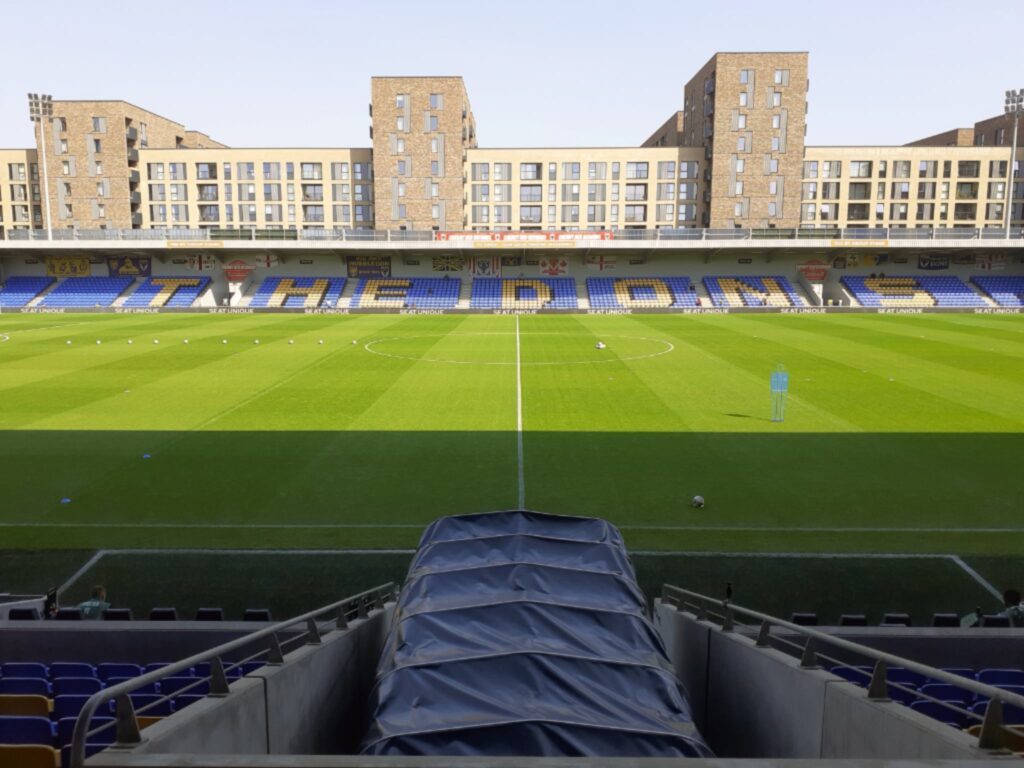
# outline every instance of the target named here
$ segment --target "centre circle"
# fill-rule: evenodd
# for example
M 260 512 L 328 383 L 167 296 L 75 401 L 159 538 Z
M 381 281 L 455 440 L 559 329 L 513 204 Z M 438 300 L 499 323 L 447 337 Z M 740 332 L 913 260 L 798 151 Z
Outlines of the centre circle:
M 619 335 L 570 334 L 555 332 L 520 333 L 520 365 L 525 366 L 584 365 L 642 360 L 661 356 L 674 351 L 674 345 L 667 340 L 641 336 Z M 421 362 L 469 365 L 515 366 L 515 332 L 480 332 L 476 333 L 444 333 L 386 337 L 369 341 L 363 346 L 366 351 L 384 357 Z M 597 348 L 598 342 L 603 342 L 604 348 Z

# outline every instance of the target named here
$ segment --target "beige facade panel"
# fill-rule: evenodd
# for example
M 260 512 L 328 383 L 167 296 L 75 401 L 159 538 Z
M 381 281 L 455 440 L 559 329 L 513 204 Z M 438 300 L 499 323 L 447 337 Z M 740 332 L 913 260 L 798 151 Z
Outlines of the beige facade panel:
M 466 228 L 508 230 L 559 229 L 574 230 L 696 226 L 696 202 L 700 193 L 700 150 L 674 147 L 657 148 L 471 149 L 466 154 Z
M 1004 226 L 1009 177 L 1010 151 L 1008 147 L 807 147 L 800 189 L 800 227 L 982 228 Z M 1024 181 L 1017 180 L 1014 198 L 1013 220 L 1018 224 L 1024 216 Z M 1019 149 L 1017 156 L 1018 174 L 1024 151 Z
M 368 149 L 151 149 L 140 152 L 141 226 L 145 228 L 167 227 L 237 229 L 327 229 L 372 228 L 374 219 L 374 193 L 372 151 Z
M 41 193 L 40 169 L 37 163 L 37 156 L 35 150 L 19 149 L 0 149 L 0 239 L 4 238 L 9 231 L 22 229 L 43 228 L 45 224 Z

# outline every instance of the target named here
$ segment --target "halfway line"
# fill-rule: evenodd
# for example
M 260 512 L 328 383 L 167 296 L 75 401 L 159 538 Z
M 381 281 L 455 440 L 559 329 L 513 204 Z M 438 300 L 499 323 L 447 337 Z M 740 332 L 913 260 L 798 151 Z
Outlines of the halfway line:
M 516 379 L 517 401 L 517 449 L 518 471 L 518 509 L 525 509 L 525 483 L 524 460 L 523 430 L 522 399 L 521 362 L 519 316 L 516 314 Z

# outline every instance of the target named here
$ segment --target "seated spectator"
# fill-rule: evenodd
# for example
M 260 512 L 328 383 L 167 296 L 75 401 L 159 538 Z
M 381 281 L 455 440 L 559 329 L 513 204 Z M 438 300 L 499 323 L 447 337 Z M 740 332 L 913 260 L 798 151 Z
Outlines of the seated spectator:
M 111 607 L 110 603 L 106 602 L 106 593 L 105 588 L 101 585 L 96 585 L 92 591 L 92 598 L 79 604 L 79 608 L 82 614 L 82 619 L 102 619 L 105 610 Z
M 1003 592 L 1004 606 L 1004 610 L 998 615 L 1006 616 L 1009 620 L 1011 626 L 1016 627 L 1024 627 L 1024 605 L 1021 600 L 1021 593 L 1015 589 L 1008 589 Z

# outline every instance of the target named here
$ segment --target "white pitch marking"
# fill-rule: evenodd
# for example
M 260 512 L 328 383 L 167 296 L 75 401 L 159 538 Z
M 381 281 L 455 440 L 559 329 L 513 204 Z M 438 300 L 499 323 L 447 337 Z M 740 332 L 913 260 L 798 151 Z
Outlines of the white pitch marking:
M 958 556 L 952 555 L 950 559 L 995 598 L 1001 602 L 1003 598 L 1002 594 L 989 582 L 976 571 L 972 568 Z
M 382 352 L 373 348 L 374 345 L 390 341 L 404 341 L 425 338 L 437 338 L 453 336 L 476 336 L 511 335 L 506 332 L 483 332 L 479 333 L 465 333 L 433 334 L 418 336 L 400 336 L 375 339 L 364 344 L 364 350 L 377 355 L 394 359 L 410 360 L 416 362 L 474 365 L 508 366 L 521 364 L 505 361 L 489 361 L 455 360 L 419 357 Z M 644 360 L 662 356 L 675 350 L 673 343 L 663 339 L 637 336 L 611 336 L 606 338 L 615 338 L 645 341 L 664 345 L 664 349 L 650 354 L 627 357 L 616 356 L 590 360 L 560 361 L 544 361 L 521 363 L 527 366 L 579 365 L 601 364 Z M 535 332 L 522 335 L 566 335 L 552 332 Z M 593 338 L 588 333 L 586 338 Z
M 522 399 L 521 354 L 519 315 L 516 315 L 516 380 L 517 410 L 517 449 L 518 471 L 518 509 L 525 509 L 524 439 L 523 430 Z
M 107 550 L 99 550 L 67 580 L 58 588 L 58 593 L 63 593 L 97 563 L 101 559 L 107 554 Z
M 406 524 L 358 523 L 191 523 L 137 523 L 127 520 L 123 522 L 0 522 L 0 528 L 102 528 L 181 529 L 412 529 L 421 530 L 427 523 Z M 676 526 L 642 525 L 616 525 L 620 530 L 635 531 L 690 531 L 694 532 L 785 533 L 934 533 L 954 535 L 969 533 L 1019 534 L 1024 533 L 1024 528 L 922 528 L 846 527 L 838 528 L 816 527 Z
M 7 334 L 0 334 L 0 342 L 7 342 L 10 340 L 10 336 Z

